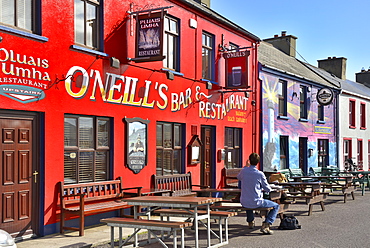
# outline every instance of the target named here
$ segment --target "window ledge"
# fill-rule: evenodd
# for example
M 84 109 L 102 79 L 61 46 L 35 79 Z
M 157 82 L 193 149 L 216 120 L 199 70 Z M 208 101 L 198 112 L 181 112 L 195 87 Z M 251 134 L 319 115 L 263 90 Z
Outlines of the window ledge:
M 350 129 L 356 129 L 356 126 L 349 126 Z
M 209 82 L 216 85 L 219 85 L 219 83 L 217 82 L 206 79 L 200 79 L 201 82 Z
M 320 124 L 325 124 L 327 122 L 325 121 L 318 120 L 317 123 Z
M 5 32 L 9 32 L 10 33 L 19 35 L 25 38 L 29 38 L 42 42 L 47 42 L 48 40 L 48 38 L 43 36 L 31 33 L 30 33 L 23 31 L 8 27 L 2 26 L 0 26 L 0 30 Z
M 96 55 L 107 57 L 109 57 L 109 55 L 105 53 L 91 49 L 82 47 L 77 45 L 71 45 L 71 47 L 70 48 L 74 50 L 87 53 L 91 54 Z
M 308 119 L 304 118 L 299 118 L 299 121 L 302 122 L 308 122 Z
M 170 69 L 162 68 L 161 67 L 161 71 L 168 72 L 168 71 L 173 73 L 175 75 L 183 77 L 184 75 L 184 74 Z
M 287 116 L 277 116 L 278 119 L 287 120 L 291 119 Z
M 364 127 L 359 128 L 362 130 L 366 130 L 368 128 Z

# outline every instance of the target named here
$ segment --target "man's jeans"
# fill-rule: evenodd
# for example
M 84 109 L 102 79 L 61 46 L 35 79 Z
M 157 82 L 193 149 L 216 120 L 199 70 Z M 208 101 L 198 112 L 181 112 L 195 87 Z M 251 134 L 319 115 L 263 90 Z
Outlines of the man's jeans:
M 274 208 L 269 211 L 268 211 L 265 222 L 269 224 L 273 224 L 277 216 L 279 209 L 280 205 L 272 201 L 265 199 L 264 200 L 264 201 L 260 208 L 265 208 L 272 207 Z M 247 217 L 247 222 L 251 222 L 254 221 L 254 214 L 253 210 L 248 210 L 246 211 Z

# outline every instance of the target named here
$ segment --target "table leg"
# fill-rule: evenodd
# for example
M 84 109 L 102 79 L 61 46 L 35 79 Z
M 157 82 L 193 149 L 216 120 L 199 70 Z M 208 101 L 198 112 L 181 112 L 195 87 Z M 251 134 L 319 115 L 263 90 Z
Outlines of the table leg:
M 198 230 L 199 232 L 198 227 L 198 214 L 197 207 L 194 207 L 194 221 L 195 237 L 195 247 L 198 248 L 199 246 L 199 237 Z
M 114 248 L 114 228 L 115 227 L 111 226 L 111 248 Z
M 134 232 L 135 232 L 134 237 L 134 247 L 137 247 L 138 246 L 137 239 L 138 241 L 138 236 L 136 230 L 137 230 L 135 227 Z M 140 206 L 134 206 L 134 219 L 137 219 L 138 217 L 138 210 Z
M 207 204 L 207 247 L 210 247 L 211 246 L 210 235 L 210 206 L 211 205 Z

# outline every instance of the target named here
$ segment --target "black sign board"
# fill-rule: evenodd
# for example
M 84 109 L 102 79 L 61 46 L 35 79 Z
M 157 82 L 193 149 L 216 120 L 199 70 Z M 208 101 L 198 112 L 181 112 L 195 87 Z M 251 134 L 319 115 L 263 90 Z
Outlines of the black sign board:
M 163 60 L 163 50 L 162 46 L 163 34 L 163 13 L 150 13 L 152 14 L 139 15 L 137 16 L 136 47 L 136 55 L 135 62 L 154 61 Z

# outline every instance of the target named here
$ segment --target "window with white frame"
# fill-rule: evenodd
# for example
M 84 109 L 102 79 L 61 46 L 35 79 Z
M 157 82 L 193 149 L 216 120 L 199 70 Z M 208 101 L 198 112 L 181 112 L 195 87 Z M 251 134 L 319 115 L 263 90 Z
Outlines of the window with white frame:
M 179 21 L 173 17 L 167 16 L 164 19 L 164 29 L 163 50 L 163 54 L 165 57 L 163 61 L 163 65 L 165 68 L 172 69 L 179 72 Z
M 35 0 L 0 0 L 0 24 L 3 25 L 22 30 L 28 32 L 35 32 L 36 18 L 38 14 L 38 10 L 35 5 L 39 1 Z
M 214 36 L 208 33 L 204 32 L 202 34 L 202 78 L 205 79 L 209 80 L 213 80 L 213 65 L 215 52 L 214 51 Z
M 76 44 L 92 49 L 99 50 L 100 48 L 101 26 L 100 22 L 101 22 L 100 18 L 101 8 L 101 0 L 74 0 L 75 12 L 74 17 L 75 17 L 74 21 L 75 33 L 75 40 Z

